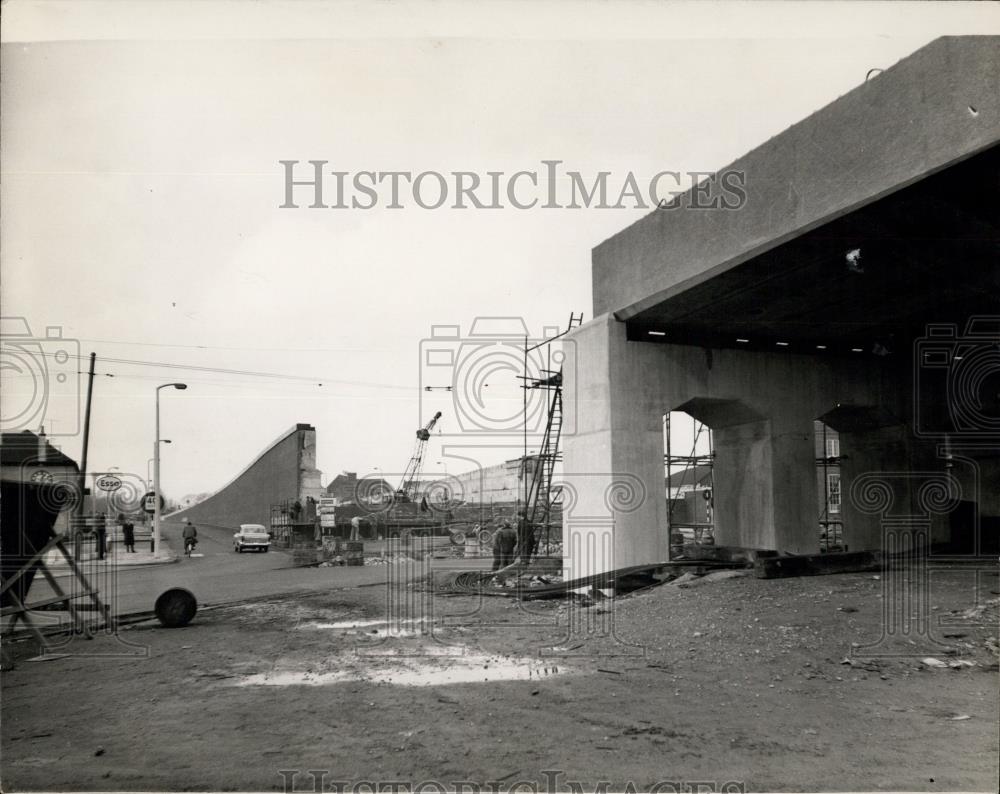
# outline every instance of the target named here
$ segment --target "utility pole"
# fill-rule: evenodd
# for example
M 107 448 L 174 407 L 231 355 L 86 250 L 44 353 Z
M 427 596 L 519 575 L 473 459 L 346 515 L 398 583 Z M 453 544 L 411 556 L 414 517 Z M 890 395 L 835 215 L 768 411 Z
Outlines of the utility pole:
M 155 394 L 155 425 L 154 466 L 153 472 L 154 480 L 154 506 L 153 529 L 151 544 L 151 550 L 155 557 L 162 557 L 161 544 L 161 533 L 160 522 L 161 518 L 160 469 L 160 413 L 159 408 L 160 390 L 166 388 L 173 388 L 179 390 L 187 390 L 187 385 L 183 383 L 168 383 L 156 387 Z
M 74 534 L 74 556 L 79 560 L 82 553 L 82 540 L 81 533 L 85 499 L 91 413 L 92 395 L 95 372 L 96 353 L 91 352 L 89 362 L 89 368 L 82 449 L 78 481 L 78 492 L 79 498 L 75 507 L 75 511 L 77 519 Z

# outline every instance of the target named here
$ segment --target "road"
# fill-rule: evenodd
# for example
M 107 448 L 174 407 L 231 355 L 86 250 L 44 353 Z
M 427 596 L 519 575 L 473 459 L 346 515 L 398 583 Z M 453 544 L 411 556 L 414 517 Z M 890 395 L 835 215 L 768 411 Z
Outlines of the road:
M 281 551 L 236 553 L 232 549 L 232 529 L 200 526 L 197 553 L 203 556 L 181 557 L 176 563 L 128 567 L 122 566 L 108 570 L 103 567 L 89 566 L 88 574 L 116 615 L 152 610 L 157 596 L 171 587 L 182 587 L 192 591 L 200 605 L 218 604 L 282 593 L 336 589 L 387 581 L 390 566 L 370 566 L 319 568 L 293 567 L 291 555 Z M 163 525 L 163 538 L 172 549 L 179 550 L 183 547 L 180 535 L 181 525 L 167 523 Z M 30 599 L 35 602 L 53 594 L 48 586 L 39 576 L 32 588 Z
M 37 651 L 31 643 L 10 643 L 12 669 L 3 673 L 2 784 L 3 791 L 441 791 L 491 792 L 542 791 L 998 791 L 996 628 L 1000 611 L 996 572 L 967 567 L 909 574 L 928 578 L 921 596 L 949 634 L 885 631 L 885 579 L 865 573 L 767 580 L 746 576 L 701 584 L 667 585 L 587 606 L 577 599 L 529 603 L 461 595 L 397 604 L 412 624 L 394 632 L 385 611 L 385 587 L 351 588 L 207 610 L 182 630 L 163 630 L 152 621 L 62 647 L 44 663 L 27 662 Z M 327 568 L 331 583 L 342 581 L 345 568 Z

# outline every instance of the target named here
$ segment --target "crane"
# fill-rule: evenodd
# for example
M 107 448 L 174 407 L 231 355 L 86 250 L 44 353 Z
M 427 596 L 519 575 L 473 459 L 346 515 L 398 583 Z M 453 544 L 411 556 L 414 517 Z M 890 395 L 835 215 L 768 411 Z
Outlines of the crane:
M 397 498 L 403 502 L 413 501 L 416 494 L 418 478 L 422 467 L 423 457 L 430 434 L 442 414 L 439 410 L 425 426 L 416 431 L 417 442 L 410 460 L 397 491 Z

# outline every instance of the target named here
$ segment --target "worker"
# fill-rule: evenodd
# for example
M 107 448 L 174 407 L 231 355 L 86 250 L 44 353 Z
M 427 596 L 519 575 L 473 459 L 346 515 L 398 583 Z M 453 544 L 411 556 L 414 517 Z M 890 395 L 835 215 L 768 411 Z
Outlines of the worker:
M 361 520 L 359 516 L 355 516 L 351 518 L 351 530 L 350 541 L 360 541 L 360 522 Z
M 514 549 L 518 540 L 517 534 L 508 521 L 504 521 L 493 537 L 493 572 L 505 567 L 513 563 Z
M 530 563 L 535 547 L 534 528 L 529 521 L 525 509 L 520 509 L 517 515 L 518 519 L 517 534 L 518 541 L 517 546 L 517 554 L 521 562 L 526 565 Z

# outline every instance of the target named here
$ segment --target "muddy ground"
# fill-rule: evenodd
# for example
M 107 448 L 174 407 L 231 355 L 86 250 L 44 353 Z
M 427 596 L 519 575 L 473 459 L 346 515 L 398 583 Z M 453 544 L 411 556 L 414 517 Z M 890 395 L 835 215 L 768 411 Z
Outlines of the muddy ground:
M 31 644 L 9 645 L 17 667 L 3 674 L 3 790 L 283 790 L 294 779 L 295 790 L 312 791 L 323 770 L 327 789 L 348 784 L 437 781 L 448 788 L 469 781 L 499 790 L 532 780 L 541 789 L 592 788 L 607 780 L 612 790 L 702 786 L 702 790 L 833 790 L 998 791 L 997 572 L 956 568 L 935 572 L 926 588 L 930 637 L 890 620 L 902 589 L 871 573 L 779 580 L 736 578 L 684 587 L 667 585 L 587 606 L 578 601 L 525 602 L 400 590 L 390 605 L 386 586 L 360 587 L 202 611 L 188 628 L 170 630 L 142 623 L 114 637 L 72 643 L 65 658 L 30 663 Z

